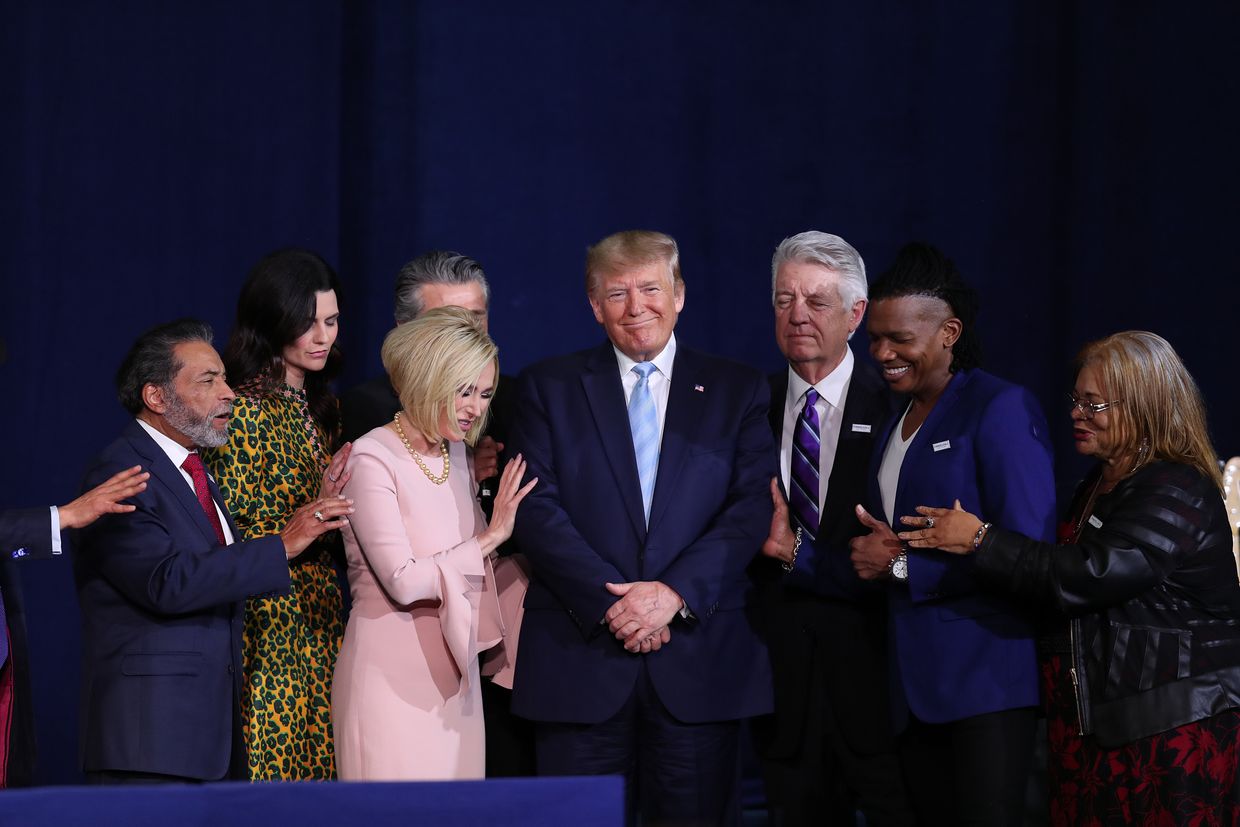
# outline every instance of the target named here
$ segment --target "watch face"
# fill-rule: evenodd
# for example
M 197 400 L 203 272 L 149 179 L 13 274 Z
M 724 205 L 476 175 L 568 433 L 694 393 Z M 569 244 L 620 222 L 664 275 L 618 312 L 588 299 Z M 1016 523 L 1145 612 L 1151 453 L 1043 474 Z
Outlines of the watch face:
M 897 580 L 907 580 L 908 576 L 908 561 L 906 555 L 902 554 L 893 559 L 891 572 L 893 577 Z

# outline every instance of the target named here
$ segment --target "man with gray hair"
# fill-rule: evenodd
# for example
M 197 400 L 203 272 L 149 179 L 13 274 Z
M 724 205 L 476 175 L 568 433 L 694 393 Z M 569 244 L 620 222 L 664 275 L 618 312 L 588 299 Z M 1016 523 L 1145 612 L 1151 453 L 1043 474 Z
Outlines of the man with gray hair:
M 445 306 L 461 306 L 476 315 L 484 329 L 488 327 L 489 286 L 481 266 L 471 257 L 448 251 L 430 251 L 406 263 L 398 273 L 395 288 L 394 321 L 398 325 L 412 320 L 427 310 Z M 371 430 L 389 423 L 402 405 L 386 376 L 379 376 L 352 389 L 341 397 L 342 439 L 350 442 Z M 487 454 L 493 463 L 495 452 L 495 439 L 486 437 L 479 442 L 478 453 Z M 488 474 L 477 479 L 486 479 L 495 474 Z M 499 411 L 492 409 L 493 418 Z
M 134 512 L 105 514 L 83 531 L 73 563 L 82 620 L 81 760 L 91 782 L 116 784 L 223 780 L 246 777 L 246 750 L 240 727 L 242 615 L 247 597 L 289 589 L 289 563 L 322 534 L 346 525 L 350 502 L 340 497 L 320 498 L 295 512 L 280 534 L 242 542 L 217 486 L 207 473 L 197 449 L 226 443 L 234 395 L 225 380 L 223 363 L 211 344 L 211 328 L 202 322 L 186 319 L 151 329 L 139 337 L 123 361 L 116 379 L 118 397 L 133 418 L 118 438 L 100 454 L 85 474 L 85 489 L 139 464 L 151 473 L 147 486 L 127 499 Z
M 883 593 L 856 576 L 849 557 L 848 539 L 865 532 L 852 508 L 865 499 L 866 477 L 875 440 L 893 409 L 887 386 L 873 368 L 856 364 L 848 342 L 860 324 L 868 302 L 864 261 L 854 248 L 838 236 L 810 230 L 781 241 L 771 261 L 776 341 L 788 363 L 787 369 L 771 377 L 770 422 L 778 448 L 779 476 L 770 483 L 775 512 L 764 548 L 762 600 L 775 686 L 775 714 L 754 721 L 755 743 L 762 757 L 772 825 L 854 825 L 859 809 L 870 826 L 911 824 L 888 714 Z

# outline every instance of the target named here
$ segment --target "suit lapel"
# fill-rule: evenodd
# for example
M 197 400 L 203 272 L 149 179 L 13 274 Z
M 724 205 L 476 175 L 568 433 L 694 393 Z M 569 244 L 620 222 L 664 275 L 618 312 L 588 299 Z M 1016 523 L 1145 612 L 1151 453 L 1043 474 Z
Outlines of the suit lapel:
M 622 502 L 638 536 L 644 538 L 646 534 L 646 524 L 632 438 L 618 366 L 612 346 L 609 341 L 590 355 L 581 379 L 586 399 L 598 431 L 601 444 L 621 495 Z M 659 495 L 656 482 L 655 498 Z
M 908 448 L 906 459 L 920 452 L 933 438 L 933 434 L 939 423 L 951 413 L 963 389 L 969 381 L 972 374 L 968 371 L 962 371 L 953 375 L 951 379 L 918 431 Z M 911 475 L 901 472 L 894 503 L 901 503 Z M 894 518 L 898 520 L 900 514 L 895 514 Z
M 224 515 L 228 530 L 234 542 L 240 541 L 242 537 L 235 524 L 225 499 L 214 478 L 209 469 L 207 475 L 209 491 L 213 500 L 218 507 L 220 512 Z M 211 535 L 214 536 L 214 530 Z
M 788 368 L 768 377 L 771 397 L 770 406 L 768 412 L 768 419 L 774 439 L 776 477 L 781 491 L 786 502 L 789 498 L 783 478 L 782 455 L 783 424 L 788 382 Z
M 771 402 L 768 413 L 768 418 L 776 443 L 777 455 L 780 448 L 780 443 L 782 439 L 784 410 L 785 409 L 788 381 L 788 370 L 786 367 L 783 371 L 770 375 L 768 379 L 771 396 Z
M 887 397 L 883 380 L 867 371 L 864 363 L 856 359 L 845 402 L 841 427 L 820 524 L 833 533 L 837 527 L 854 525 L 851 516 L 857 499 L 864 495 L 864 489 L 859 490 L 855 482 L 864 478 L 877 437 L 886 423 L 889 411 L 885 403 Z
M 686 349 L 678 347 L 675 357 L 663 432 L 658 471 L 652 502 L 650 524 L 652 531 L 675 496 L 678 478 L 685 464 L 689 444 L 687 436 L 694 433 L 702 420 L 701 413 L 710 391 L 707 378 L 700 376 L 698 363 Z
M 167 455 L 135 420 L 127 429 L 126 436 L 136 453 L 147 460 L 145 467 L 151 474 L 153 479 L 158 480 L 181 506 L 212 547 L 218 544 L 215 531 L 208 521 L 206 515 L 193 490 L 179 469 L 175 467 Z M 210 485 L 213 497 L 218 497 L 219 493 L 212 481 Z M 222 509 L 227 516 L 228 509 Z

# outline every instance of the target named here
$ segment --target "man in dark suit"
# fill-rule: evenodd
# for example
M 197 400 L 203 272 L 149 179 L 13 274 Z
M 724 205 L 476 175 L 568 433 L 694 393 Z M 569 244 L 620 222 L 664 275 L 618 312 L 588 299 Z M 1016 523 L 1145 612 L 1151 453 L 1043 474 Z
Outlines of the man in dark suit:
M 762 601 L 775 684 L 775 713 L 753 722 L 754 740 L 763 758 L 771 825 L 855 825 L 858 809 L 873 827 L 913 823 L 904 793 L 890 720 L 885 662 L 886 611 L 883 592 L 858 578 L 850 561 L 848 540 L 865 532 L 852 509 L 866 494 L 867 472 L 875 438 L 892 412 L 891 397 L 878 373 L 856 364 L 848 343 L 866 311 L 867 284 L 863 259 L 851 245 L 837 236 L 811 230 L 783 240 L 772 259 L 772 285 L 776 339 L 789 367 L 771 378 L 770 424 L 777 441 L 780 475 L 771 485 L 775 513 L 762 554 L 771 559 L 754 565 L 763 583 Z
M 772 441 L 765 417 L 770 394 L 762 376 L 754 370 L 680 346 L 672 332 L 686 296 L 675 241 L 662 233 L 634 231 L 614 234 L 588 250 L 587 297 L 609 340 L 604 345 L 533 366 L 519 380 L 517 417 L 511 440 L 540 482 L 520 506 L 515 535 L 533 566 L 517 657 L 514 711 L 535 721 L 539 774 L 624 774 L 628 782 L 630 819 L 640 810 L 644 824 L 732 824 L 738 816 L 737 794 L 739 720 L 771 710 L 769 662 L 751 610 L 751 588 L 745 569 L 761 547 L 773 511 L 767 485 L 774 472 Z
M 26 648 L 25 613 L 18 574 L 12 563 L 18 559 L 56 557 L 62 554 L 61 531 L 84 527 L 104 514 L 132 512 L 134 507 L 121 502 L 145 489 L 148 474 L 137 466 L 123 470 L 63 507 L 0 510 L 0 604 L 0 723 L 0 788 L 32 785 L 35 757 L 34 732 Z
M 223 364 L 211 344 L 211 329 L 202 322 L 183 320 L 152 329 L 136 340 L 117 374 L 118 398 L 135 418 L 89 467 L 84 485 L 91 486 L 122 469 L 141 464 L 151 474 L 146 489 L 132 498 L 133 514 L 104 516 L 82 532 L 73 563 L 82 617 L 81 759 L 90 780 L 96 783 L 152 783 L 164 781 L 205 781 L 244 777 L 246 762 L 239 724 L 242 608 L 249 595 L 288 589 L 288 563 L 321 534 L 344 525 L 351 508 L 344 498 L 320 499 L 298 510 L 280 535 L 240 543 L 217 487 L 206 473 L 196 448 L 224 444 L 234 395 L 225 381 Z
M 474 312 L 485 330 L 488 326 L 489 285 L 482 267 L 471 257 L 448 251 L 431 251 L 404 264 L 396 278 L 394 318 L 397 325 L 410 321 L 428 310 L 445 306 L 458 306 Z M 378 376 L 351 389 L 341 396 L 342 440 L 350 442 L 373 429 L 388 424 L 402 406 L 387 376 Z M 475 462 L 481 472 L 477 479 L 485 480 L 498 474 L 497 453 L 503 447 L 498 435 L 502 433 L 502 409 L 493 405 L 488 433 L 474 448 Z M 496 394 L 496 401 L 512 395 Z
M 397 325 L 413 320 L 426 311 L 445 306 L 459 306 L 474 313 L 485 330 L 488 326 L 489 285 L 481 265 L 469 256 L 447 251 L 430 251 L 404 264 L 396 280 L 394 318 Z M 533 735 L 529 723 L 510 714 L 511 692 L 487 679 L 482 685 L 486 732 L 486 776 L 526 776 L 534 774 Z M 481 507 L 489 520 L 499 473 L 503 464 L 499 458 L 512 417 L 515 381 L 510 376 L 501 376 L 492 404 L 486 433 L 471 450 Z M 402 405 L 386 374 L 356 386 L 341 397 L 343 440 L 351 441 L 391 421 Z M 500 555 L 514 558 L 506 562 L 521 568 L 525 563 L 516 555 L 515 542 L 502 545 Z

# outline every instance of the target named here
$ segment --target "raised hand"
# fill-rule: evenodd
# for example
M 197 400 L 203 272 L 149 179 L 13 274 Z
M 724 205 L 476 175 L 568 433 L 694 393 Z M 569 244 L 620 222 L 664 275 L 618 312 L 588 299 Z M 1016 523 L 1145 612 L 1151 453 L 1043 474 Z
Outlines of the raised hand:
M 498 488 L 494 498 L 492 515 L 490 524 L 478 537 L 483 553 L 489 553 L 508 539 L 512 533 L 519 504 L 538 482 L 537 476 L 523 485 L 521 484 L 526 468 L 526 463 L 522 455 L 518 453 L 506 466 L 501 476 Z
M 770 485 L 774 507 L 774 511 L 768 537 L 763 544 L 761 551 L 763 555 L 780 561 L 790 568 L 794 559 L 795 535 L 790 525 L 787 504 L 780 490 L 777 478 L 772 478 Z
M 910 546 L 920 548 L 934 548 L 957 554 L 967 554 L 974 551 L 973 541 L 983 522 L 978 517 L 964 510 L 957 498 L 952 509 L 917 506 L 916 511 L 919 516 L 903 516 L 900 523 L 907 526 L 917 526 L 918 530 L 900 532 L 898 536 Z
M 137 506 L 121 502 L 143 491 L 150 472 L 143 472 L 140 466 L 134 466 L 115 474 L 104 482 L 65 505 L 57 508 L 61 529 L 83 528 L 105 514 L 133 512 Z
M 895 534 L 886 523 L 876 519 L 868 513 L 864 507 L 856 505 L 857 518 L 863 526 L 870 529 L 871 533 L 853 538 L 850 542 L 851 560 L 858 576 L 865 580 L 873 580 L 889 576 L 891 560 L 897 556 L 901 550 L 901 543 Z

